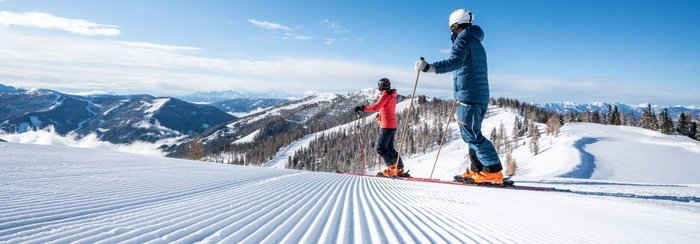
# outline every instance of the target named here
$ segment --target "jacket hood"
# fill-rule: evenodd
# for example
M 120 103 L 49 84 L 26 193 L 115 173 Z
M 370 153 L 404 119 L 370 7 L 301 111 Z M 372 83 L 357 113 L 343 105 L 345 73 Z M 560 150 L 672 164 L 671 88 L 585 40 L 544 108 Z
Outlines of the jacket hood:
M 481 42 L 484 38 L 484 31 L 478 25 L 474 25 L 472 26 L 465 31 L 469 31 L 468 32 L 467 34 L 475 38 Z

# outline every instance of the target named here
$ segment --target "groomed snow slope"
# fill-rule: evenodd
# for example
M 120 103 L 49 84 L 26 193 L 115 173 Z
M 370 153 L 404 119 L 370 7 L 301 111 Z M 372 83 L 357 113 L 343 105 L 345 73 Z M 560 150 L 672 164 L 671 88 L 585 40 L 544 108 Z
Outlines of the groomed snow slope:
M 109 151 L 51 146 L 0 143 L 0 243 L 42 243 L 51 242 L 114 243 L 225 242 L 266 243 L 371 242 L 375 243 L 420 242 L 567 243 L 593 242 L 598 243 L 693 243 L 700 239 L 700 211 L 696 186 L 653 186 L 584 182 L 600 189 L 610 185 L 634 188 L 653 188 L 663 192 L 684 192 L 689 194 L 687 201 L 635 198 L 614 195 L 608 196 L 561 192 L 538 192 L 445 185 L 346 175 L 236 166 L 127 154 Z M 567 182 L 549 182 L 565 188 Z

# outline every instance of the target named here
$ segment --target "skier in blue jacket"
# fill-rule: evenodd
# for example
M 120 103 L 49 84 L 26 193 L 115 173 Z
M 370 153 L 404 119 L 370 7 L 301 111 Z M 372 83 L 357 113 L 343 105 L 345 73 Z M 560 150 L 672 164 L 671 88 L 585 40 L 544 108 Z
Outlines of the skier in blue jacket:
M 449 23 L 452 34 L 451 38 L 453 44 L 450 56 L 448 59 L 430 64 L 421 59 L 415 63 L 416 70 L 431 73 L 440 73 L 453 72 L 454 88 L 454 96 L 458 103 L 457 116 L 463 140 L 469 144 L 469 154 L 471 161 L 471 166 L 461 177 L 470 178 L 473 182 L 480 183 L 503 184 L 502 165 L 493 144 L 481 134 L 481 125 L 487 110 L 490 95 L 489 92 L 486 51 L 481 43 L 484 37 L 484 31 L 477 25 L 472 25 L 473 14 L 465 9 L 459 9 L 450 14 Z

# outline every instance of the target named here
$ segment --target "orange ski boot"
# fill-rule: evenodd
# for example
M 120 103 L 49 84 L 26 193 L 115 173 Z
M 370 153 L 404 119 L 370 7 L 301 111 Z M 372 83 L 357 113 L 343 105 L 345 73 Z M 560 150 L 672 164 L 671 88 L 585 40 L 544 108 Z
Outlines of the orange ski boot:
M 460 176 L 462 176 L 462 178 L 472 178 L 474 174 L 475 175 L 477 173 L 471 170 L 468 170 Z
M 503 175 L 501 171 L 494 173 L 490 173 L 483 171 L 481 171 L 481 172 L 473 174 L 474 175 L 470 178 L 472 183 L 481 184 L 490 184 L 503 185 L 504 183 Z
M 457 182 L 464 182 L 470 180 L 477 172 L 467 169 L 468 170 L 464 173 L 460 175 L 455 175 L 454 177 L 454 181 Z
M 389 177 L 393 177 L 396 169 L 395 168 L 395 164 L 392 164 L 380 172 L 377 173 L 378 176 Z
M 396 168 L 395 164 L 391 164 L 393 165 L 389 165 L 386 169 L 376 174 L 379 176 L 388 177 L 396 177 L 394 176 L 401 177 L 409 177 L 411 176 L 407 173 L 404 173 L 404 172 L 403 168 Z

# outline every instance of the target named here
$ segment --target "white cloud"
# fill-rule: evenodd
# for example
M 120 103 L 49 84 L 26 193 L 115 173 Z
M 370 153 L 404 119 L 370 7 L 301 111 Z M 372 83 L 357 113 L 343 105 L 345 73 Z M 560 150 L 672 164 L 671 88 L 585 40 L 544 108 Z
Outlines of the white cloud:
M 327 28 L 335 33 L 349 33 L 350 31 L 342 26 L 342 25 L 334 21 L 328 20 L 329 19 L 324 19 L 321 23 L 325 25 L 326 25 Z
M 76 34 L 92 36 L 93 35 L 103 35 L 112 36 L 119 35 L 121 32 L 118 26 L 112 25 L 107 25 L 99 24 L 85 20 L 77 19 L 73 19 L 58 17 L 45 13 L 34 12 L 16 13 L 5 11 L 0 11 L 0 25 L 7 26 L 20 26 L 44 29 L 52 29 L 61 30 Z
M 292 31 L 292 28 L 276 23 L 271 22 L 252 19 L 248 19 L 247 21 L 252 24 L 260 28 L 271 30 L 279 30 Z
M 325 38 L 324 41 L 324 45 L 332 45 L 340 41 L 348 41 L 348 39 L 346 38 Z
M 449 48 L 443 48 L 445 49 L 440 49 L 439 52 L 445 54 L 451 54 L 451 51 L 453 51 Z
M 304 40 L 310 40 L 314 39 L 313 37 L 299 34 L 293 33 L 285 33 L 285 37 L 283 37 L 283 39 L 287 39 Z
M 313 39 L 313 37 L 302 35 L 297 35 L 293 36 L 294 39 L 299 40 L 309 40 Z
M 301 92 L 310 90 L 326 92 L 347 92 L 371 86 L 380 77 L 389 77 L 401 84 L 415 78 L 411 63 L 401 68 L 369 64 L 363 61 L 352 61 L 313 59 L 297 59 L 286 57 L 278 57 L 261 60 L 241 60 L 214 58 L 197 55 L 197 52 L 181 52 L 182 48 L 160 48 L 168 46 L 153 43 L 132 45 L 117 41 L 79 37 L 33 36 L 7 29 L 0 28 L 0 69 L 0 82 L 9 85 L 28 88 L 35 87 L 53 89 L 72 92 L 99 90 L 118 93 L 150 93 L 158 95 L 176 95 L 199 91 L 226 90 L 230 89 L 244 91 L 283 91 L 287 93 Z M 450 82 L 444 82 L 444 90 L 448 91 Z
M 151 49 L 159 49 L 171 51 L 196 51 L 201 50 L 201 48 L 195 47 L 181 46 L 177 46 L 163 45 L 145 42 L 132 42 L 122 41 L 120 43 L 125 45 L 144 48 Z

